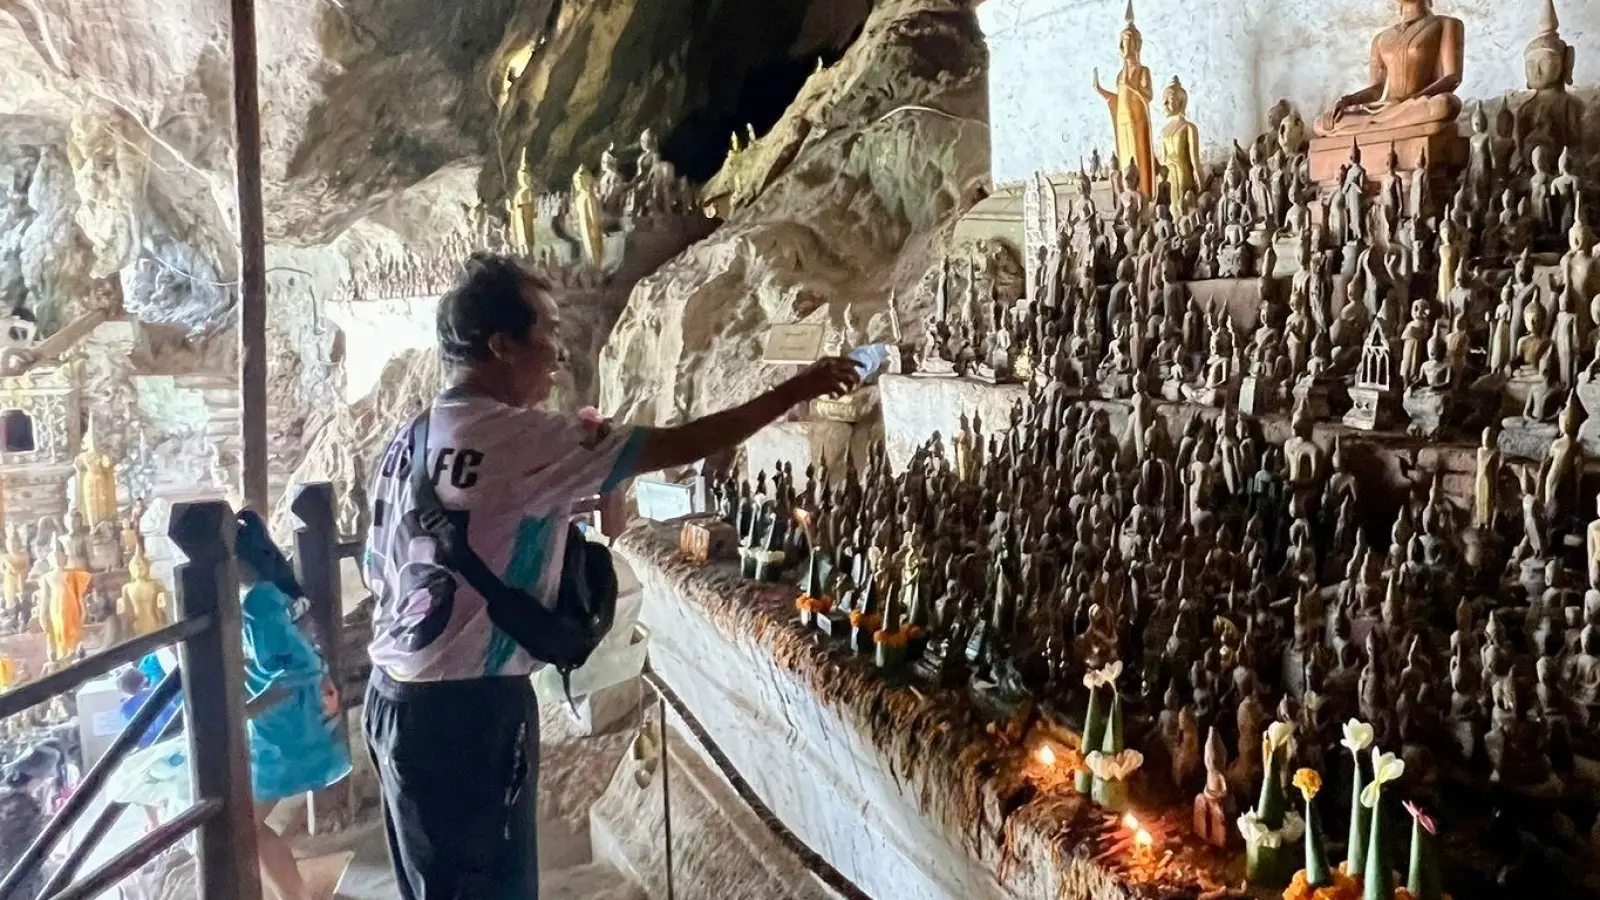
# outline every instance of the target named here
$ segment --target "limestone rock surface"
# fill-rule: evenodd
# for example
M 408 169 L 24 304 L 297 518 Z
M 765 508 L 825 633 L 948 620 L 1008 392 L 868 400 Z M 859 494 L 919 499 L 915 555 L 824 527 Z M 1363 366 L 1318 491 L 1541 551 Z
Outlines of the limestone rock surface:
M 984 46 L 970 5 L 949 0 L 888 0 L 876 6 L 861 35 L 838 62 L 813 74 L 781 120 L 718 178 L 740 182 L 725 225 L 637 286 L 601 358 L 601 406 L 606 412 L 636 423 L 660 424 L 703 414 L 744 399 L 789 373 L 758 364 L 769 326 L 794 321 L 823 322 L 844 341 L 890 340 L 897 328 L 907 334 L 920 312 L 911 303 L 891 317 L 890 294 L 912 298 L 959 212 L 983 191 L 988 171 Z

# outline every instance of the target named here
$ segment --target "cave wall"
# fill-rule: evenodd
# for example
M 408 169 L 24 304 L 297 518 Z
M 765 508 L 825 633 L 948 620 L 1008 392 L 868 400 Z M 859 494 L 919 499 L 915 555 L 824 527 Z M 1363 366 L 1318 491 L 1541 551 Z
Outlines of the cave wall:
M 667 157 L 686 174 L 709 176 L 722 166 L 730 133 L 749 123 L 767 137 L 746 156 L 763 161 L 770 198 L 730 232 L 729 241 L 755 248 L 740 263 L 770 312 L 726 311 L 714 290 L 681 309 L 751 331 L 729 346 L 752 347 L 768 319 L 825 311 L 837 320 L 853 291 L 867 322 L 882 326 L 883 288 L 903 247 L 926 244 L 983 174 L 982 91 L 974 89 L 976 28 L 962 3 L 925 3 L 916 17 L 878 17 L 871 64 L 842 60 L 874 8 L 873 0 L 782 0 L 758 6 L 726 0 L 498 0 L 469 4 L 400 0 L 348 0 L 342 3 L 262 3 L 257 18 L 267 260 L 269 415 L 273 491 L 323 476 L 346 481 L 396 424 L 437 387 L 441 374 L 431 352 L 432 296 L 370 300 L 349 296 L 351 275 L 400 256 L 460 255 L 463 223 L 497 215 L 515 163 L 526 148 L 537 190 L 559 189 L 614 142 L 625 160 L 644 127 L 656 129 Z M 211 448 L 236 458 L 237 222 L 227 7 L 204 0 L 0 0 L 0 188 L 17 183 L 0 210 L 0 301 L 23 304 L 50 332 L 114 293 L 123 314 L 114 340 L 85 344 L 86 351 L 126 357 L 97 378 L 132 383 L 152 455 L 181 479 L 204 483 Z M 599 393 L 592 365 L 626 296 L 576 296 L 571 341 L 585 357 L 563 402 L 580 403 Z M 635 376 L 673 409 L 685 405 L 676 369 L 648 368 Z M 508 60 L 532 46 L 520 76 L 502 104 L 497 93 Z M 913 100 L 948 106 L 947 116 L 895 111 Z M 834 272 L 802 273 L 806 259 L 840 261 Z M 670 281 L 691 293 L 699 261 Z M 694 348 L 682 365 L 721 362 Z M 792 215 L 823 196 L 821 217 Z M 960 78 L 935 77 L 948 62 Z
M 1136 0 L 1136 22 L 1143 35 L 1143 61 L 1151 70 L 1156 92 L 1151 124 L 1158 130 L 1162 122 L 1161 91 L 1176 74 L 1190 93 L 1189 117 L 1198 124 L 1208 156 L 1219 156 L 1235 138 L 1248 139 L 1263 130 L 1269 108 L 1280 98 L 1296 104 L 1308 122 L 1340 96 L 1364 86 L 1373 36 L 1397 22 L 1393 0 L 1324 0 L 1314 3 L 1289 3 L 1278 0 Z M 1104 85 L 1113 89 L 1126 0 L 985 0 L 978 12 L 991 54 L 992 157 L 996 184 L 1018 183 L 1035 171 L 1073 171 L 1097 147 L 1108 157 L 1115 143 L 1106 104 L 1091 86 L 1096 65 Z M 1523 51 L 1539 30 L 1544 0 L 1508 3 L 1491 0 L 1436 0 L 1435 12 L 1464 19 L 1467 36 L 1463 99 L 1496 98 L 1525 87 Z M 1600 5 L 1586 0 L 1557 0 L 1563 38 L 1577 48 L 1577 84 L 1593 83 L 1600 61 Z
M 731 0 L 657 0 L 605 3 L 567 2 L 524 5 L 494 54 L 483 93 L 493 95 L 509 65 L 532 52 L 508 91 L 493 126 L 493 161 L 483 171 L 480 193 L 493 204 L 515 187 L 515 177 L 524 152 L 535 184 L 561 188 L 580 164 L 592 167 L 610 142 L 628 147 L 647 126 L 657 131 L 665 156 L 689 177 L 702 181 L 714 174 L 726 152 L 731 132 L 752 124 L 762 133 L 776 120 L 818 58 L 834 59 L 860 30 L 872 0 L 770 0 L 757 4 Z
M 841 339 L 882 340 L 891 337 L 890 297 L 906 335 L 920 331 L 920 299 L 913 289 L 938 254 L 955 218 L 984 190 L 988 169 L 986 55 L 971 5 L 953 0 L 886 0 L 875 7 L 861 35 L 837 63 L 814 73 L 779 122 L 738 160 L 750 193 L 717 231 L 638 284 L 600 359 L 601 409 L 640 424 L 665 424 L 708 413 L 743 400 L 793 371 L 761 365 L 759 358 L 770 325 L 796 321 L 820 322 Z

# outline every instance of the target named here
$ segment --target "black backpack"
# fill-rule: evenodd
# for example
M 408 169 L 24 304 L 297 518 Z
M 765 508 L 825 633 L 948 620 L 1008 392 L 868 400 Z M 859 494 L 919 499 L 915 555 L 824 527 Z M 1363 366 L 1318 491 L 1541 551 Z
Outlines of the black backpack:
M 570 674 L 585 663 L 613 625 L 618 595 L 617 580 L 609 550 L 588 541 L 574 524 L 569 523 L 555 609 L 547 609 L 537 597 L 504 583 L 469 545 L 465 528 L 449 515 L 427 473 L 426 450 L 431 410 L 423 412 L 412 426 L 410 445 L 412 502 L 419 524 L 437 542 L 438 564 L 459 574 L 485 601 L 490 621 L 536 660 L 556 667 L 571 703 Z

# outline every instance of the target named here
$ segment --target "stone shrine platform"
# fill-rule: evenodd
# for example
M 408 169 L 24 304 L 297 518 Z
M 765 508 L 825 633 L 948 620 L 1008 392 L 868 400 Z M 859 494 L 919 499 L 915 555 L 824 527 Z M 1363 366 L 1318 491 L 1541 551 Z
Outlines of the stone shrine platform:
M 614 546 L 639 577 L 644 595 L 642 621 L 651 629 L 651 666 L 691 710 L 743 779 L 788 829 L 869 896 L 907 900 L 1016 900 L 1064 897 L 1086 900 L 1188 896 L 1220 889 L 1238 878 L 1178 827 L 1140 814 L 1155 838 L 1155 849 L 1138 859 L 1129 829 L 1073 791 L 1064 765 L 1042 763 L 1035 736 L 1006 736 L 1007 723 L 984 718 L 967 691 L 936 690 L 925 684 L 890 685 L 865 658 L 796 624 L 795 588 L 742 581 L 731 561 L 698 569 L 679 558 L 675 524 L 636 524 Z

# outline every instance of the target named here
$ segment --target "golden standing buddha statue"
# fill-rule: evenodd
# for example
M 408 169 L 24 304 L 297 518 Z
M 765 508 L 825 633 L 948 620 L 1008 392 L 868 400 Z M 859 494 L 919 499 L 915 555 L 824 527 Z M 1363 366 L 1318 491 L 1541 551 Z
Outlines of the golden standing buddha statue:
M 571 212 L 585 261 L 595 268 L 601 267 L 604 261 L 604 231 L 601 204 L 594 179 L 585 166 L 580 166 L 573 175 L 572 186 Z
M 1115 128 L 1116 161 L 1119 168 L 1123 168 L 1130 160 L 1135 163 L 1139 174 L 1138 190 L 1146 198 L 1153 197 L 1154 169 L 1149 106 L 1154 97 L 1151 71 L 1141 63 L 1142 36 L 1135 24 L 1132 0 L 1129 0 L 1125 15 L 1126 23 L 1120 37 L 1119 50 L 1124 64 L 1116 79 L 1116 91 L 1108 91 L 1101 86 L 1097 69 L 1094 75 L 1094 87 L 1108 103 Z
M 1454 92 L 1461 85 L 1464 57 L 1464 25 L 1460 19 L 1433 14 L 1430 0 L 1395 0 L 1401 22 L 1379 34 L 1372 43 L 1369 85 L 1340 99 L 1316 122 L 1315 131 L 1320 136 L 1352 136 L 1368 131 L 1454 121 L 1462 107 Z
M 150 576 L 148 561 L 141 550 L 134 555 L 128 564 L 129 582 L 121 589 L 116 612 L 125 637 L 138 637 L 155 631 L 167 625 L 167 592 L 162 584 Z
M 100 451 L 96 442 L 92 418 L 84 438 L 83 449 L 74 461 L 78 509 L 87 528 L 92 529 L 102 523 L 116 523 L 118 514 L 117 503 L 117 487 L 113 462 L 107 455 Z
M 530 255 L 533 249 L 535 229 L 536 205 L 526 147 L 522 151 L 516 178 L 516 189 L 506 204 L 510 229 L 511 248 L 517 255 Z
M 3 611 L 8 614 L 12 613 L 22 601 L 29 572 L 32 565 L 22 533 L 18 528 L 11 528 L 7 530 L 5 554 L 0 557 L 0 600 L 3 600 Z
M 70 563 L 63 539 L 63 546 L 58 546 L 52 554 L 50 568 L 41 579 L 41 606 L 39 618 L 44 623 L 50 661 L 58 661 L 69 658 L 82 641 L 85 616 L 84 599 L 92 580 L 91 574 L 76 566 L 82 563 Z
M 1183 212 L 1191 198 L 1198 198 L 1200 192 L 1199 177 L 1202 170 L 1200 158 L 1198 127 L 1186 117 L 1188 94 L 1175 75 L 1164 91 L 1164 106 L 1168 119 L 1160 135 L 1162 162 L 1166 169 L 1172 195 L 1172 204 L 1175 214 Z

